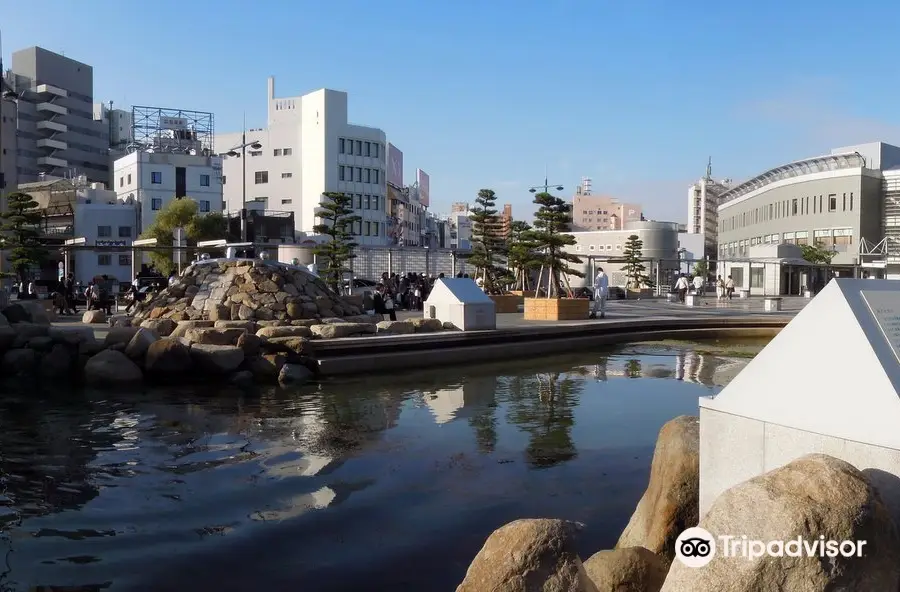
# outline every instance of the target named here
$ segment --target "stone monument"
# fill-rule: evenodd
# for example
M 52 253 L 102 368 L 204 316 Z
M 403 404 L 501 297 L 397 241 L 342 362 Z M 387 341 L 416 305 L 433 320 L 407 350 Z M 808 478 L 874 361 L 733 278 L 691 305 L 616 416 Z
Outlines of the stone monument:
M 841 458 L 867 473 L 881 492 L 895 519 L 900 519 L 900 335 L 900 280 L 834 279 L 716 396 L 700 399 L 700 517 L 704 515 L 718 495 L 730 487 L 784 465 L 808 453 L 822 453 Z

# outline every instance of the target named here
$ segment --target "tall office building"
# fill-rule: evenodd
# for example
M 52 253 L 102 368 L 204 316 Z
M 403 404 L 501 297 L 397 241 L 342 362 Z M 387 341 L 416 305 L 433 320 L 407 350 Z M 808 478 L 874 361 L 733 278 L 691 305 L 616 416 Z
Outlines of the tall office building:
M 107 125 L 94 119 L 93 106 L 93 72 L 90 66 L 39 47 L 32 47 L 12 53 L 11 71 L 6 74 L 7 82 L 16 96 L 17 112 L 17 160 L 16 164 L 18 183 L 33 182 L 47 176 L 64 178 L 84 175 L 92 182 L 109 183 L 109 131 Z
M 6 211 L 6 193 L 15 190 L 18 183 L 16 171 L 16 157 L 17 139 L 16 134 L 17 104 L 11 88 L 0 74 L 0 212 Z M 2 59 L 0 59 L 0 72 L 2 72 Z
M 730 189 L 730 180 L 717 181 L 712 178 L 711 165 L 711 160 L 707 167 L 707 174 L 696 183 L 690 186 L 689 191 L 687 234 L 703 235 L 704 250 L 702 255 L 714 260 L 717 258 L 718 222 L 718 214 L 719 198 Z

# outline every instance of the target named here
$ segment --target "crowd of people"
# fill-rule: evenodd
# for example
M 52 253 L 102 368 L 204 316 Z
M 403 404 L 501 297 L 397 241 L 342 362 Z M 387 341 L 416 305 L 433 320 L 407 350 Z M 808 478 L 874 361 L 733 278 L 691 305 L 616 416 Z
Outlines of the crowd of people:
M 689 276 L 685 274 L 680 274 L 673 287 L 673 291 L 677 296 L 679 302 L 684 303 L 689 292 L 699 295 L 705 294 L 707 287 L 707 280 L 701 275 L 697 275 Z M 714 280 L 714 284 L 717 300 L 732 300 L 735 290 L 735 282 L 730 274 L 725 279 L 720 275 Z
M 375 287 L 373 297 L 373 307 L 375 314 L 380 314 L 388 317 L 392 320 L 396 320 L 396 310 L 422 311 L 426 300 L 432 289 L 436 280 L 444 278 L 445 274 L 441 273 L 437 276 L 411 272 L 403 275 L 384 272 Z M 468 277 L 468 274 L 459 273 L 457 277 Z

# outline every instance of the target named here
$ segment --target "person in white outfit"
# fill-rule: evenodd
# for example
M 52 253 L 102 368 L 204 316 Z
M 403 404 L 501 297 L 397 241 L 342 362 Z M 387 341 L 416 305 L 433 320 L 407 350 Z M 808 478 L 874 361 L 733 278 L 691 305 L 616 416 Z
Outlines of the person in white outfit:
M 699 296 L 703 294 L 705 286 L 705 281 L 704 277 L 700 275 L 696 275 L 692 282 L 695 294 Z
M 609 279 L 602 268 L 598 268 L 597 274 L 594 280 L 594 285 L 593 300 L 590 314 L 590 318 L 596 318 L 598 313 L 600 318 L 605 318 L 605 311 L 609 288 Z

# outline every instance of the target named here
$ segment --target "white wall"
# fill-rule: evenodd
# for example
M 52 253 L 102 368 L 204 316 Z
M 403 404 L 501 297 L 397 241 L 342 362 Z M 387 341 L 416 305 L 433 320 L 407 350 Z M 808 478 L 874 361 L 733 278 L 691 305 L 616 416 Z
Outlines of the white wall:
M 76 237 L 85 237 L 85 245 L 122 245 L 122 251 L 101 251 L 79 250 L 74 253 L 73 257 L 75 280 L 86 284 L 95 276 L 105 274 L 122 282 L 131 281 L 131 252 L 129 247 L 137 235 L 136 220 L 136 208 L 132 205 L 116 201 L 114 191 L 90 191 L 80 194 L 74 209 L 74 232 Z

